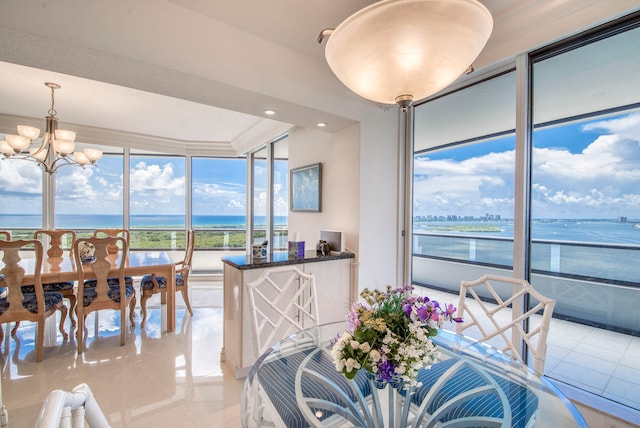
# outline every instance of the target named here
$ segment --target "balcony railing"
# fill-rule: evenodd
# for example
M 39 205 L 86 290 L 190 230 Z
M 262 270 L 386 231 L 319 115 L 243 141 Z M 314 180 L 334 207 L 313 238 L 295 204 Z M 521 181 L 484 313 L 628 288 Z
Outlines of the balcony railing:
M 246 228 L 197 228 L 193 264 L 193 273 L 200 274 L 222 274 L 222 265 L 221 258 L 229 255 L 246 253 Z M 172 228 L 130 228 L 130 251 L 151 250 L 167 251 L 176 262 L 184 257 L 185 230 Z M 274 229 L 274 250 L 287 250 L 288 230 L 284 228 Z M 32 239 L 35 229 L 21 228 L 12 228 L 10 231 L 14 240 L 21 239 Z M 264 240 L 267 232 L 263 229 L 255 229 L 253 235 L 253 242 Z M 78 237 L 88 237 L 92 235 L 94 229 L 79 229 L 75 231 Z M 70 248 L 71 242 L 62 242 L 62 248 L 66 249 Z
M 532 285 L 542 293 L 557 300 L 554 316 L 595 326 L 638 335 L 637 327 L 640 316 L 635 304 L 640 290 L 640 245 L 626 245 L 548 240 L 532 240 L 530 251 Z M 414 233 L 413 282 L 449 291 L 458 292 L 460 279 L 474 279 L 486 273 L 491 273 L 511 275 L 513 263 L 513 239 L 470 235 L 452 235 L 428 233 Z

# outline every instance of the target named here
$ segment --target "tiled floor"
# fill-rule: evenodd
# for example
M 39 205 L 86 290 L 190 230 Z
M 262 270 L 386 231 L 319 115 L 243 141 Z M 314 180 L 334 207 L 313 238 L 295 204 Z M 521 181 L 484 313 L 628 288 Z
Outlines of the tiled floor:
M 545 367 L 545 375 L 554 380 L 559 381 L 558 385 L 565 391 L 572 388 L 564 389 L 564 382 L 594 394 L 581 394 L 581 400 L 585 395 L 591 407 L 600 410 L 604 407 L 608 407 L 610 412 L 619 412 L 628 420 L 640 425 L 640 350 L 640 338 L 604 330 L 554 318 L 551 323 L 547 340 L 547 353 Z M 422 289 L 425 294 L 434 299 L 444 302 L 457 304 L 458 296 L 435 290 Z M 590 426 L 614 426 L 618 427 L 637 426 L 619 421 L 609 425 L 596 425 L 590 422 Z M 596 399 L 597 396 L 608 398 L 612 402 Z M 584 407 L 579 409 L 585 414 Z M 500 346 L 496 342 L 493 346 Z
M 2 385 L 3 399 L 9 415 L 9 427 L 34 427 L 42 403 L 49 392 L 55 389 L 70 390 L 76 385 L 83 382 L 88 384 L 110 423 L 115 427 L 240 427 L 240 394 L 243 382 L 228 376 L 220 362 L 220 353 L 222 346 L 222 288 L 220 283 L 214 285 L 194 282 L 192 292 L 193 318 L 189 315 L 178 296 L 177 328 L 175 334 L 160 334 L 160 310 L 151 308 L 146 327 L 141 329 L 138 309 L 135 329 L 129 333 L 124 347 L 119 347 L 118 315 L 109 315 L 109 311 L 101 311 L 99 318 L 99 337 L 95 339 L 93 314 L 89 316 L 87 323 L 89 336 L 86 351 L 78 357 L 74 338 L 63 343 L 60 335 L 57 346 L 45 348 L 44 362 L 36 363 L 33 348 L 34 328 L 32 323 L 22 323 L 16 341 L 6 333 L 2 348 Z M 159 297 L 155 295 L 147 304 L 158 309 Z
M 9 427 L 33 427 L 42 403 L 49 392 L 55 389 L 69 390 L 83 381 L 89 385 L 112 426 L 117 427 L 145 427 L 168 426 L 191 427 L 240 427 L 240 397 L 243 381 L 234 379 L 220 362 L 223 335 L 222 288 L 220 283 L 192 282 L 194 316 L 190 318 L 178 296 L 177 332 L 169 334 L 160 334 L 159 298 L 155 295 L 149 302 L 150 307 L 148 325 L 141 330 L 138 310 L 135 329 L 128 333 L 126 346 L 119 347 L 118 316 L 109 315 L 109 311 L 101 312 L 99 319 L 99 337 L 95 339 L 93 314 L 89 316 L 87 349 L 81 356 L 77 356 L 75 340 L 63 341 L 60 335 L 56 346 L 46 348 L 44 361 L 36 364 L 33 350 L 34 326 L 27 322 L 20 326 L 17 340 L 9 336 L 6 328 L 1 354 L 3 399 L 9 413 Z M 553 319 L 550 332 L 547 367 L 550 376 L 580 384 L 587 390 L 639 407 L 640 369 L 636 363 L 640 356 L 640 340 Z M 625 427 L 633 425 L 614 420 L 587 408 L 580 408 L 592 427 Z M 428 295 L 443 302 L 457 303 L 457 297 L 429 290 Z M 590 376 L 585 376 L 583 367 L 589 368 Z M 599 355 L 595 359 L 586 355 Z

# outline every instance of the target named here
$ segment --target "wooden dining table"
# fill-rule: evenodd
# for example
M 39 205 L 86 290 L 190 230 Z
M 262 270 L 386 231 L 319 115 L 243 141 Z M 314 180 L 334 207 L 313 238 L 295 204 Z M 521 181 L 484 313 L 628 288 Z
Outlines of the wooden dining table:
M 124 275 L 136 276 L 153 274 L 167 278 L 167 316 L 166 331 L 171 332 L 175 330 L 175 286 L 175 263 L 166 251 L 133 251 L 128 253 L 124 271 Z M 62 257 L 44 257 L 41 278 L 43 284 L 48 283 L 72 281 L 78 281 L 78 269 L 73 258 L 66 255 Z M 27 273 L 22 280 L 24 285 L 33 284 L 33 275 L 35 259 L 31 258 L 23 258 L 20 263 Z M 85 279 L 96 279 L 88 264 L 83 264 Z M 119 261 L 120 254 L 112 256 L 113 276 L 117 276 L 117 270 L 116 266 Z

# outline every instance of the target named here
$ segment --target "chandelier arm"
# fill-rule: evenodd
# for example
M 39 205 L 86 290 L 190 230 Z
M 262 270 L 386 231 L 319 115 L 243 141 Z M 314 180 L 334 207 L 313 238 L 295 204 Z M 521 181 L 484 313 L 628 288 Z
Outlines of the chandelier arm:
M 45 86 L 51 89 L 51 107 L 46 118 L 46 128 L 42 138 L 38 141 L 40 130 L 33 127 L 18 125 L 18 136 L 10 136 L 15 138 L 9 143 L 3 141 L 0 147 L 4 156 L 2 160 L 9 159 L 27 160 L 39 164 L 45 173 L 54 174 L 61 166 L 72 165 L 83 167 L 88 164 L 94 167 L 102 155 L 102 151 L 95 149 L 91 149 L 93 160 L 84 155 L 80 159 L 75 159 L 83 153 L 74 151 L 74 158 L 70 157 L 75 145 L 75 132 L 58 130 L 55 106 L 55 90 L 62 87 L 56 83 L 45 81 Z M 30 149 L 31 144 L 40 145 Z M 24 145 L 26 138 L 30 144 Z M 57 136 L 58 132 L 62 134 Z

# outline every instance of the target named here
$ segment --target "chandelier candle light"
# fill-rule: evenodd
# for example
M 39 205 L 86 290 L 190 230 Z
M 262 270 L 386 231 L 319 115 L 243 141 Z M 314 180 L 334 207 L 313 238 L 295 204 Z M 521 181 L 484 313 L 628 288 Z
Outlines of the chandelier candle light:
M 6 135 L 6 141 L 0 141 L 0 153 L 4 154 L 4 159 L 21 159 L 37 162 L 48 174 L 54 174 L 60 166 L 74 165 L 83 167 L 88 164 L 93 166 L 102 156 L 102 151 L 94 148 L 86 148 L 81 152 L 74 151 L 76 133 L 68 130 L 57 129 L 57 113 L 54 107 L 54 93 L 56 89 L 60 89 L 60 85 L 50 82 L 44 84 L 51 89 L 51 107 L 46 118 L 46 129 L 41 139 L 38 140 L 41 130 L 31 126 L 17 125 L 18 135 Z M 31 147 L 32 143 L 36 143 L 34 147 Z M 73 158 L 69 157 L 73 153 Z

